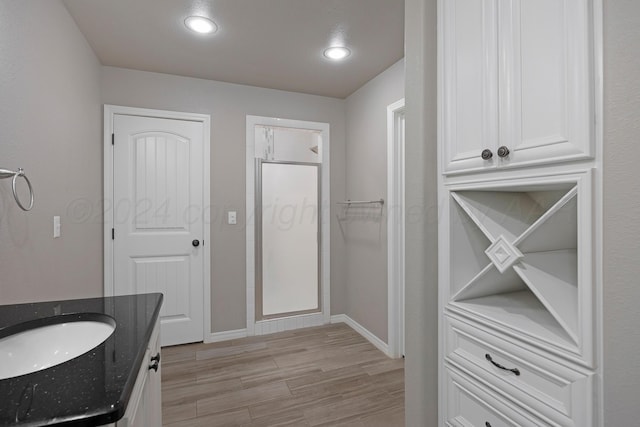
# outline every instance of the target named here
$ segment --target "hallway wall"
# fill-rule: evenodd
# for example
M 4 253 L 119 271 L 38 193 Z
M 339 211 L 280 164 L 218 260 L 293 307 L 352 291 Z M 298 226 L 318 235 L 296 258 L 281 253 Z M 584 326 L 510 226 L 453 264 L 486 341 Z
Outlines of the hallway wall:
M 406 0 L 405 5 L 406 95 L 405 101 L 406 119 L 406 240 L 405 244 L 406 262 L 405 284 L 406 289 L 405 323 L 406 327 L 405 392 L 406 426 L 434 427 L 438 425 L 438 298 L 438 239 L 437 160 L 437 54 L 437 0 Z
M 640 323 L 640 282 L 640 193 L 638 189 L 640 156 L 638 137 L 640 133 L 640 79 L 640 3 L 636 0 L 605 0 L 604 19 L 604 169 L 604 278 L 603 283 L 604 311 L 603 315 L 604 327 L 604 426 L 636 426 L 640 417 L 640 406 L 637 399 L 640 394 L 640 331 L 638 327 Z
M 368 200 L 387 199 L 387 106 L 404 98 L 404 60 L 400 60 L 356 91 L 346 99 L 347 142 L 346 147 L 346 198 L 353 200 Z M 387 311 L 387 211 L 395 207 L 384 205 L 353 206 L 348 208 L 339 208 L 338 213 L 341 217 L 340 224 L 346 244 L 347 265 L 346 270 L 346 290 L 347 304 L 345 313 L 383 341 L 388 343 Z

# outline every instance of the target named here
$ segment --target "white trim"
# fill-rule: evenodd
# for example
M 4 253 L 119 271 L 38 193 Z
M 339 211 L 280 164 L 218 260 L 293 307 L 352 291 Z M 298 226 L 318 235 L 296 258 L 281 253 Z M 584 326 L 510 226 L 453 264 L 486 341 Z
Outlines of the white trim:
M 246 328 L 244 329 L 232 330 L 228 331 L 218 332 L 212 333 L 205 337 L 204 343 L 213 343 L 233 340 L 235 339 L 239 339 L 247 337 L 247 332 Z
M 211 211 L 210 207 L 205 214 L 203 211 L 203 236 L 206 236 L 207 241 L 203 241 L 202 249 L 204 253 L 204 267 L 203 278 L 204 286 L 203 293 L 204 305 L 203 319 L 204 323 L 203 334 L 203 338 L 211 334 L 212 326 L 211 314 L 212 310 L 211 297 L 211 262 L 212 256 Z M 203 191 L 203 207 L 207 208 L 211 206 L 211 191 L 210 187 L 211 181 L 211 173 L 210 169 L 211 157 L 210 151 L 211 143 L 211 119 L 209 115 L 202 115 L 204 144 Z
M 393 357 L 390 354 L 390 350 L 388 344 L 383 341 L 360 324 L 345 314 L 340 314 L 331 316 L 331 324 L 340 323 L 344 323 L 348 325 L 366 339 L 378 349 L 382 352 L 389 357 Z
M 264 335 L 302 328 L 318 326 L 325 324 L 323 317 L 319 314 L 314 314 L 310 315 L 301 315 L 278 319 L 273 319 L 256 322 L 256 335 Z M 340 314 L 330 316 L 330 324 L 341 323 L 345 323 L 357 332 L 387 356 L 391 357 L 388 345 L 368 330 L 345 314 Z M 212 343 L 244 338 L 249 336 L 247 329 L 234 330 L 212 333 L 205 339 L 205 343 Z
M 104 224 L 103 237 L 104 250 L 103 251 L 103 273 L 104 277 L 103 292 L 104 296 L 114 295 L 113 276 L 113 243 L 111 231 L 114 226 L 113 215 L 113 170 L 114 166 L 113 159 L 113 147 L 111 140 L 114 129 L 113 119 L 117 109 L 109 105 L 104 105 L 104 130 L 103 141 L 104 145 L 103 158 L 104 165 L 103 168 L 103 220 Z
M 330 323 L 330 203 L 330 127 L 328 123 L 295 120 L 246 115 L 246 209 L 245 213 L 246 235 L 246 323 L 248 336 L 256 335 L 263 330 L 260 324 L 272 325 L 268 321 L 256 322 L 255 317 L 255 199 L 255 136 L 254 127 L 258 125 L 275 126 L 320 131 L 322 139 L 321 154 L 322 152 L 321 175 L 322 192 L 321 197 L 321 261 L 322 293 L 321 298 L 322 310 L 321 314 L 323 324 Z
M 306 314 L 290 316 L 272 319 L 268 319 L 255 322 L 255 326 L 254 335 L 264 335 L 298 329 L 319 326 L 326 324 L 323 313 L 314 313 L 310 314 Z
M 605 426 L 604 407 L 604 385 L 603 376 L 605 367 L 604 348 L 603 312 L 604 300 L 603 292 L 604 282 L 603 272 L 604 268 L 603 254 L 604 242 L 604 181 L 603 175 L 604 125 L 604 107 L 603 103 L 604 89 L 604 52 L 603 38 L 604 10 L 603 0 L 593 0 L 593 22 L 594 78 L 595 82 L 594 99 L 594 111 L 595 121 L 594 126 L 595 148 L 594 189 L 593 202 L 594 210 L 593 215 L 594 233 L 592 241 L 594 248 L 594 256 L 595 264 L 593 273 L 594 299 L 594 316 L 596 324 L 594 342 L 597 349 L 595 365 L 597 366 L 594 387 L 595 391 L 594 406 L 596 411 L 595 418 L 597 425 Z
M 404 131 L 404 121 L 405 103 L 404 98 L 387 106 L 387 234 L 387 253 L 388 275 L 387 281 L 388 293 L 388 322 L 389 356 L 394 358 L 401 357 L 404 353 L 404 330 L 405 250 L 405 225 L 404 214 L 405 210 L 404 199 L 405 186 Z
M 104 242 L 104 296 L 114 295 L 113 271 L 113 241 L 111 237 L 111 230 L 114 226 L 113 209 L 113 156 L 112 135 L 114 131 L 114 118 L 116 114 L 201 122 L 203 126 L 203 208 L 203 235 L 207 237 L 202 247 L 204 260 L 203 261 L 203 339 L 211 334 L 211 231 L 210 227 L 211 221 L 210 215 L 211 210 L 206 208 L 211 206 L 210 195 L 210 140 L 211 116 L 204 114 L 139 108 L 104 104 L 104 192 L 103 196 L 104 202 L 103 212 L 104 224 L 103 238 Z

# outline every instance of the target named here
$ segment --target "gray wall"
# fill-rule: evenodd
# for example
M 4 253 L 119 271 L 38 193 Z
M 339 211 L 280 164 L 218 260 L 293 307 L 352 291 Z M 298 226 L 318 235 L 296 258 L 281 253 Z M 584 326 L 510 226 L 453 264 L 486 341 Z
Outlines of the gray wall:
M 346 155 L 346 197 L 353 200 L 373 200 L 387 197 L 387 106 L 404 98 L 404 60 L 401 60 L 367 83 L 346 99 L 347 138 Z M 346 314 L 382 340 L 388 342 L 387 314 L 388 310 L 387 285 L 387 240 L 386 211 L 391 207 L 374 205 L 364 207 L 355 205 L 340 212 L 342 218 L 340 222 L 346 244 L 347 268 L 347 301 Z
M 211 197 L 212 209 L 211 240 L 212 244 L 211 267 L 212 331 L 217 332 L 246 328 L 245 230 L 241 220 L 236 226 L 227 225 L 224 219 L 224 211 L 237 209 L 239 221 L 245 216 L 245 137 L 246 115 L 255 115 L 324 122 L 329 122 L 331 129 L 331 187 L 332 209 L 336 202 L 344 198 L 345 166 L 345 104 L 343 100 L 162 74 L 107 67 L 102 69 L 102 86 L 103 102 L 108 104 L 209 114 L 212 118 L 211 131 Z M 337 222 L 332 217 L 331 230 L 331 312 L 345 313 L 345 249 Z
M 640 3 L 636 0 L 605 0 L 604 49 L 604 199 L 604 410 L 605 427 L 638 426 L 640 415 L 639 397 L 640 393 L 640 254 L 640 177 L 638 171 L 640 159 Z
M 102 193 L 102 165 L 101 112 L 99 86 L 100 64 L 72 19 L 59 1 L 43 0 L 1 0 L 0 5 L 0 168 L 15 169 L 23 166 L 34 187 L 36 204 L 31 212 L 22 212 L 13 200 L 10 180 L 0 180 L 0 304 L 41 300 L 64 299 L 98 296 L 102 294 L 102 233 L 100 201 Z M 53 240 L 53 215 L 61 216 L 63 237 Z
M 405 405 L 407 427 L 433 427 L 437 425 L 438 407 L 438 358 L 437 225 L 436 116 L 436 0 L 405 0 L 405 4 L 406 126 L 406 274 L 406 316 Z

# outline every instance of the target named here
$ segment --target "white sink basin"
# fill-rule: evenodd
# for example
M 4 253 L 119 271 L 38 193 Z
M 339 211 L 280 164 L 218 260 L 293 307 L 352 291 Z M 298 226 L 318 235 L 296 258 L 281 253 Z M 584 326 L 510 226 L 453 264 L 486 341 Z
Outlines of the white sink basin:
M 60 316 L 60 318 L 52 318 L 48 325 L 31 328 L 0 339 L 0 380 L 15 377 L 45 369 L 66 362 L 91 350 L 106 340 L 115 331 L 115 322 L 110 318 L 104 315 L 104 320 L 73 320 L 66 316 Z

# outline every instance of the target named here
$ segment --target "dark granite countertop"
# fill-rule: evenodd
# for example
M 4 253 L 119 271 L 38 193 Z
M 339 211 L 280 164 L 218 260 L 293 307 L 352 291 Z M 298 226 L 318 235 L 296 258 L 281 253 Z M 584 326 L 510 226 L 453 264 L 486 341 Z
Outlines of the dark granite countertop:
M 95 313 L 109 316 L 115 320 L 116 326 L 114 333 L 104 342 L 89 352 L 59 365 L 33 373 L 0 381 L 0 426 L 39 426 L 43 425 L 94 426 L 112 423 L 121 418 L 124 414 L 155 323 L 158 318 L 163 297 L 161 293 L 10 305 L 0 306 L 0 338 L 14 332 L 24 322 L 37 322 L 55 315 L 68 315 L 80 318 L 88 313 Z

